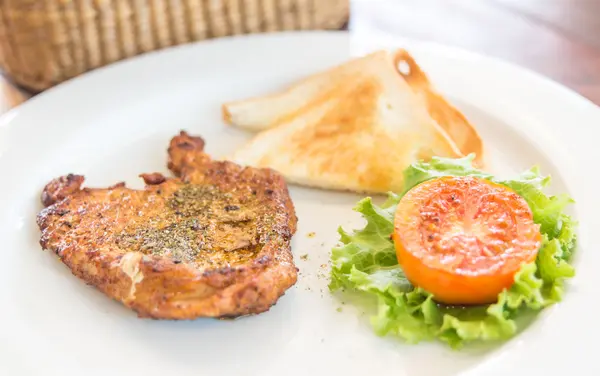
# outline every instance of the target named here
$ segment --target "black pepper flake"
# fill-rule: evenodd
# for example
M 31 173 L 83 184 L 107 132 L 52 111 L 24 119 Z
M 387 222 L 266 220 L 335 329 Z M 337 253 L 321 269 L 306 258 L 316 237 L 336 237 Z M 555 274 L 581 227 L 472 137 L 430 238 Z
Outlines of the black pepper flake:
M 434 240 L 434 236 L 430 234 L 429 236 L 428 234 L 428 241 L 433 241 Z
M 240 210 L 240 207 L 236 205 L 228 205 L 224 207 L 224 210 L 228 212 L 231 211 L 235 211 Z
M 271 195 L 274 191 L 270 189 L 266 189 L 265 192 L 266 194 Z
M 173 260 L 174 264 L 179 264 L 183 261 L 179 260 L 174 260 L 174 262 Z
M 456 199 L 456 197 L 453 193 L 450 197 L 451 202 L 452 201 L 455 201 Z

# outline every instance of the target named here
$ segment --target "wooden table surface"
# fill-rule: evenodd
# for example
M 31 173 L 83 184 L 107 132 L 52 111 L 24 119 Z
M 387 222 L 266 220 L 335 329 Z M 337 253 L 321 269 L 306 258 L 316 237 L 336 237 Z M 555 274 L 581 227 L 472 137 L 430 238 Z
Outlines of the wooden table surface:
M 452 45 L 508 60 L 543 74 L 573 89 L 594 102 L 600 105 L 600 0 L 384 0 L 355 0 L 352 10 L 353 21 L 374 25 L 380 30 L 393 34 Z M 0 78 L 0 114 L 27 100 L 31 95 L 13 85 L 5 79 Z

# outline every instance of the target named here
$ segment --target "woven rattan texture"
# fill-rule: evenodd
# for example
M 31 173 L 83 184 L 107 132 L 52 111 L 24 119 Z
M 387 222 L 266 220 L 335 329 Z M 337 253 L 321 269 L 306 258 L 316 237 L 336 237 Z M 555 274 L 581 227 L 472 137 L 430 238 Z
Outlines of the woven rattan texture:
M 349 0 L 0 0 L 0 69 L 18 84 L 35 91 L 40 91 L 90 70 L 125 58 L 174 45 L 212 38 L 239 34 L 291 30 L 339 29 L 347 20 L 349 12 Z

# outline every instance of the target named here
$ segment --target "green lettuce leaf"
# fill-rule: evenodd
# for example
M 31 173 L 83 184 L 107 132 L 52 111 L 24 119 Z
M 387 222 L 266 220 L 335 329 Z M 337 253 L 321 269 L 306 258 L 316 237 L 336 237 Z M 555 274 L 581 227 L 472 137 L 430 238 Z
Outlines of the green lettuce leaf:
M 405 186 L 401 195 L 390 193 L 387 201 L 381 205 L 375 205 L 369 197 L 362 200 L 353 209 L 362 214 L 366 222 L 365 227 L 349 232 L 339 228 L 341 245 L 331 251 L 332 265 L 330 287 L 332 291 L 340 289 L 349 290 L 376 297 L 378 313 L 371 318 L 371 323 L 378 336 L 391 335 L 399 337 L 410 343 L 438 339 L 447 343 L 454 348 L 461 348 L 466 342 L 505 340 L 515 335 L 519 329 L 517 317 L 526 312 L 536 312 L 562 299 L 564 288 L 564 280 L 574 276 L 575 271 L 569 263 L 576 246 L 575 222 L 564 210 L 574 201 L 566 195 L 548 196 L 542 191 L 550 184 L 550 178 L 541 175 L 538 168 L 533 168 L 510 180 L 501 180 L 472 166 L 473 155 L 461 159 L 434 158 L 429 162 L 420 162 L 412 165 L 404 172 Z M 428 292 L 413 286 L 406 278 L 397 261 L 394 245 L 390 237 L 393 231 L 393 219 L 396 207 L 403 194 L 422 182 L 442 176 L 475 176 L 488 179 L 511 188 L 524 198 L 531 208 L 535 222 L 539 224 L 543 237 L 543 242 L 535 262 L 523 265 L 520 271 L 516 274 L 511 288 L 502 292 L 494 304 L 472 307 L 450 307 L 436 303 Z

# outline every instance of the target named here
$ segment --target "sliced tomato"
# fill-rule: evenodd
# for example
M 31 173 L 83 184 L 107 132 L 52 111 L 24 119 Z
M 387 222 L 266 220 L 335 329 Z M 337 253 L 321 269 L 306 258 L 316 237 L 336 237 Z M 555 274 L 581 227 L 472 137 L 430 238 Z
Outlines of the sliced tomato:
M 523 264 L 534 261 L 541 244 L 541 236 L 538 225 L 534 223 L 532 212 L 523 198 L 509 188 L 480 178 L 470 177 L 443 177 L 424 182 L 409 191 L 400 201 L 395 216 L 395 230 L 393 236 L 399 262 L 411 283 L 430 292 L 438 302 L 456 305 L 472 305 L 496 302 L 499 293 L 513 284 L 515 274 Z

